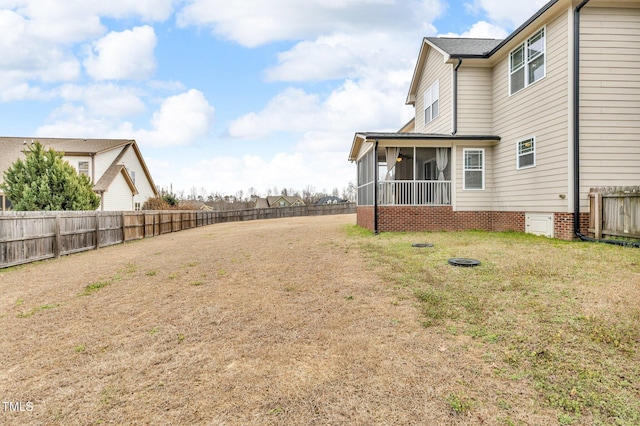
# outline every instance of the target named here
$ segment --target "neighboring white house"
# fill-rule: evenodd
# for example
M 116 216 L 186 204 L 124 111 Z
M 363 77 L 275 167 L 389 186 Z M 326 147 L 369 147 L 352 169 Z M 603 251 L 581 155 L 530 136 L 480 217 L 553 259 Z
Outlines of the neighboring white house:
M 18 158 L 24 158 L 24 150 L 36 140 L 48 148 L 64 153 L 64 159 L 80 173 L 88 176 L 94 185 L 93 189 L 101 198 L 100 210 L 111 211 L 124 211 L 141 210 L 144 204 L 149 198 L 158 196 L 155 185 L 135 140 L 91 139 L 30 138 L 15 137 L 0 137 L 0 182 L 2 182 L 5 170 L 9 168 Z M 9 208 L 9 202 L 0 190 L 0 211 Z

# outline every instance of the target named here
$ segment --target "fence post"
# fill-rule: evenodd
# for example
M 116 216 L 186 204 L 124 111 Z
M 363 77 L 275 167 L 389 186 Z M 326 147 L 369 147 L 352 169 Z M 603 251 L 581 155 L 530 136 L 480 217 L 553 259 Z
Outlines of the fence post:
M 122 239 L 123 243 L 127 241 L 126 236 L 126 218 L 125 213 L 123 210 L 121 214 L 122 218 Z
M 602 193 L 598 192 L 598 193 L 594 194 L 593 201 L 594 199 L 594 229 L 595 239 L 602 239 L 602 214 L 603 206 L 602 202 L 603 200 Z
M 60 215 L 56 213 L 55 218 L 55 234 L 54 253 L 54 257 L 59 259 L 62 247 L 61 234 Z
M 99 214 L 96 210 L 95 217 L 95 250 L 99 250 L 100 240 L 100 219 Z

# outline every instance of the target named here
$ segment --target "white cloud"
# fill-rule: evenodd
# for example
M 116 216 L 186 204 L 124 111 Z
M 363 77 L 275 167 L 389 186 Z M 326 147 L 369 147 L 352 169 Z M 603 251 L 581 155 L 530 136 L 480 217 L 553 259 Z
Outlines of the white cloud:
M 81 65 L 74 53 L 75 47 L 79 44 L 88 42 L 104 34 L 106 29 L 102 22 L 102 18 L 113 18 L 122 19 L 135 18 L 145 22 L 154 22 L 166 20 L 171 16 L 174 6 L 180 0 L 120 0 L 98 1 L 74 0 L 3 0 L 0 4 L 0 91 L 0 100 L 15 99 L 21 92 L 14 89 L 33 81 L 51 83 L 77 81 L 81 76 Z M 23 91 L 26 99 L 33 99 L 33 91 Z M 154 62 L 147 62 L 142 69 L 148 74 L 148 66 Z
M 506 38 L 509 34 L 509 32 L 500 26 L 489 23 L 485 21 L 481 21 L 476 23 L 467 31 L 461 34 L 452 33 L 442 34 L 438 35 L 441 37 L 451 37 L 474 38 L 481 38 L 502 39 Z
M 474 0 L 468 6 L 473 10 L 484 10 L 491 21 L 508 27 L 514 29 L 520 25 L 549 1 L 547 0 L 531 0 L 527 1 L 501 0 Z
M 155 70 L 156 66 L 154 51 L 157 41 L 154 29 L 148 25 L 121 32 L 111 32 L 99 40 L 93 43 L 92 49 L 84 63 L 87 73 L 96 80 L 141 79 L 150 77 Z
M 297 44 L 291 49 L 278 55 L 278 65 L 267 70 L 266 75 L 268 81 L 293 81 L 297 82 L 366 77 L 375 76 L 384 80 L 388 73 L 400 70 L 411 74 L 415 53 L 423 34 L 418 35 L 412 32 L 390 34 L 386 33 L 368 31 L 356 34 L 337 34 L 321 36 L 313 41 L 304 41 Z
M 148 163 L 156 184 L 165 187 L 173 186 L 174 190 L 184 190 L 188 193 L 191 188 L 204 188 L 207 193 L 218 192 L 225 194 L 234 194 L 239 190 L 255 189 L 259 194 L 264 195 L 272 188 L 301 190 L 310 185 L 314 186 L 317 190 L 331 190 L 336 186 L 340 191 L 355 179 L 355 166 L 345 161 L 345 153 L 316 153 L 312 154 L 279 152 L 267 158 L 254 155 L 236 156 L 218 156 L 195 162 L 187 161 L 181 164 L 179 160 L 171 163 L 152 160 Z
M 140 96 L 139 90 L 118 86 L 112 83 L 108 84 L 100 84 L 85 86 L 65 85 L 56 90 L 56 95 L 68 102 L 80 102 L 86 105 L 90 114 L 98 116 L 113 117 L 122 117 L 133 116 L 141 114 L 147 109 Z
M 154 113 L 150 123 L 151 129 L 136 129 L 131 122 L 121 121 L 116 117 L 97 113 L 94 105 L 88 107 L 66 104 L 53 112 L 49 119 L 51 124 L 40 126 L 36 132 L 36 136 L 59 137 L 119 138 L 136 139 L 141 146 L 156 147 L 185 146 L 193 143 L 197 140 L 207 136 L 211 128 L 214 117 L 214 110 L 200 91 L 192 89 L 187 92 L 165 99 L 158 110 Z M 80 88 L 67 88 L 64 95 L 70 99 L 79 98 L 87 98 L 87 92 Z M 136 109 L 141 106 L 137 102 L 134 95 L 116 91 L 113 96 L 122 95 L 131 97 L 132 104 L 131 108 Z M 95 92 L 89 93 L 90 97 L 100 92 L 99 87 Z M 109 105 L 109 101 L 99 107 Z
M 347 131 L 366 130 L 396 130 L 407 120 L 409 111 L 403 107 L 405 95 L 404 85 L 398 86 L 376 87 L 365 83 L 348 80 L 338 89 L 322 101 L 318 95 L 307 93 L 300 89 L 288 88 L 272 99 L 262 111 L 249 113 L 232 122 L 229 128 L 229 133 L 232 137 L 258 139 L 276 132 L 292 132 L 306 135 L 310 132 L 336 133 L 342 135 Z
M 160 147 L 188 145 L 201 138 L 207 136 L 211 129 L 214 117 L 214 109 L 208 102 L 202 92 L 192 89 L 187 92 L 167 98 L 162 104 L 159 110 L 154 113 L 151 122 L 152 130 L 141 130 L 134 133 L 136 140 L 142 145 Z
M 408 27 L 425 31 L 430 30 L 430 24 L 441 11 L 442 7 L 440 0 L 311 0 L 304 1 L 294 0 L 250 0 L 232 2 L 225 0 L 193 0 L 178 15 L 178 25 L 210 27 L 214 33 L 248 47 L 253 47 L 280 40 L 299 40 L 325 34 L 368 31 L 372 28 L 377 28 L 382 31 L 405 32 Z

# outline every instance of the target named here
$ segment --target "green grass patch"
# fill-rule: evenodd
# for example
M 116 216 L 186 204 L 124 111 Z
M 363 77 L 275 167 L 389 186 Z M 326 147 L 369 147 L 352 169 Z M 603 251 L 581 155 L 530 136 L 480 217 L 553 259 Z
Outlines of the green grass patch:
M 41 311 L 55 308 L 59 306 L 58 304 L 46 304 L 34 308 L 29 311 L 24 312 L 17 315 L 18 318 L 27 318 L 32 316 Z
M 344 231 L 352 237 L 373 267 L 396 291 L 398 298 L 413 296 L 419 311 L 419 320 L 425 327 L 454 339 L 469 336 L 480 353 L 491 354 L 482 358 L 507 389 L 524 385 L 527 394 L 539 395 L 539 405 L 557 410 L 558 424 L 579 424 L 587 418 L 595 424 L 640 424 L 640 364 L 636 361 L 640 350 L 640 311 L 634 301 L 625 299 L 624 294 L 633 291 L 633 283 L 637 283 L 637 268 L 630 268 L 640 256 L 640 250 L 634 248 L 556 240 L 519 233 L 456 232 L 444 233 L 385 233 L 375 236 L 359 227 L 347 226 Z M 466 389 L 462 386 L 446 399 L 455 414 L 469 413 L 475 408 L 470 399 L 462 396 Z M 454 256 L 481 260 L 481 265 L 473 268 L 455 267 L 447 263 Z M 426 241 L 435 245 L 432 249 L 415 249 L 411 244 Z M 496 407 L 503 410 L 514 404 L 498 400 Z
M 105 281 L 102 281 L 90 284 L 86 286 L 85 287 L 83 292 L 78 295 L 83 296 L 89 296 L 103 288 L 112 284 L 114 280 L 109 280 Z

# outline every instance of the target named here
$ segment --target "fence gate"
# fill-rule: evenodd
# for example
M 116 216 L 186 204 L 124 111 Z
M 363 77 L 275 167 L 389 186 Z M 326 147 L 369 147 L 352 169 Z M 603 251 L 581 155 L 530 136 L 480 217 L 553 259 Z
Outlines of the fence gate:
M 613 187 L 591 188 L 589 196 L 590 198 L 590 221 L 589 232 L 593 233 L 597 239 L 607 236 L 633 238 L 640 239 L 640 186 L 632 187 Z

